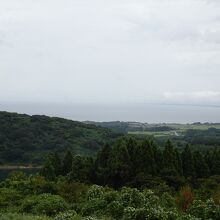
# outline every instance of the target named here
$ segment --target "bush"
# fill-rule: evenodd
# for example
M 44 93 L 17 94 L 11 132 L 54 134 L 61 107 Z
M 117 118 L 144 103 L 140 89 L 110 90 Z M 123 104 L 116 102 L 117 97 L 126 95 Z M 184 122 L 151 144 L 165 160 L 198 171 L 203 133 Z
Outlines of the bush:
M 107 208 L 108 212 L 113 218 L 117 219 L 121 219 L 123 215 L 124 208 L 122 203 L 119 201 L 115 201 L 111 202 L 110 204 L 108 204 Z
M 103 187 L 96 185 L 92 185 L 89 189 L 87 193 L 87 199 L 90 201 L 96 199 L 103 199 L 103 198 L 105 191 L 104 187 Z
M 79 220 L 83 219 L 79 216 L 77 214 L 74 210 L 69 210 L 71 211 L 66 211 L 68 212 L 61 213 L 57 215 L 56 216 L 54 219 L 55 220 Z
M 25 212 L 28 212 L 36 214 L 44 214 L 49 216 L 53 216 L 68 209 L 68 205 L 67 204 L 63 198 L 57 195 L 46 194 L 43 194 L 39 195 L 26 198 L 23 203 L 22 206 L 21 210 Z
M 194 200 L 192 204 L 190 205 L 188 209 L 188 213 L 192 214 L 192 215 L 197 217 L 203 219 L 205 215 L 205 202 L 204 202 L 200 200 Z
M 3 220 L 52 220 L 51 218 L 42 216 L 36 216 L 24 214 L 8 213 L 1 214 L 0 212 L 0 219 Z
M 215 200 L 210 199 L 205 202 L 203 202 L 200 200 L 195 200 L 189 207 L 189 208 L 188 212 L 192 215 L 201 219 L 211 219 L 216 220 L 220 219 L 220 206 L 215 204 L 214 201 Z
M 176 206 L 174 196 L 173 198 L 170 194 L 166 193 L 163 193 L 160 199 L 161 204 L 163 207 L 170 208 L 175 208 Z
M 219 220 L 220 218 L 220 206 L 216 205 L 212 199 L 210 199 L 206 201 L 205 214 L 205 219 L 214 219 Z
M 126 187 L 122 188 L 122 189 L 120 193 L 120 197 L 119 199 L 125 208 L 126 207 L 130 206 L 133 207 L 138 207 L 142 205 L 144 203 L 145 199 L 143 193 L 142 193 L 138 190 L 134 188 L 135 189 L 131 188 L 127 188 Z
M 65 181 L 63 181 L 58 183 L 57 190 L 58 195 L 59 195 L 64 198 L 67 202 L 79 202 L 84 198 L 85 198 L 88 188 L 85 184 L 80 183 L 76 182 L 73 182 L 69 183 Z
M 11 208 L 11 206 L 15 206 L 19 205 L 22 198 L 22 196 L 18 191 L 14 189 L 4 188 L 0 188 L 0 209 L 4 209 L 10 206 Z
M 147 213 L 146 212 L 144 208 L 141 208 L 137 209 L 133 207 L 127 207 L 126 209 L 125 207 L 124 213 L 123 220 L 145 220 L 146 218 Z

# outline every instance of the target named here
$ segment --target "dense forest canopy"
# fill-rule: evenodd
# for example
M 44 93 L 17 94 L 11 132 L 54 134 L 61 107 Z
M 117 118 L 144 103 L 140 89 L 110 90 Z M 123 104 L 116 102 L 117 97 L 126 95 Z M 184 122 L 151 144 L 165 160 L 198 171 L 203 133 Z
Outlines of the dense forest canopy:
M 13 164 L 44 164 L 39 172 L 28 175 L 21 172 L 13 172 L 5 179 L 0 182 L 0 219 L 7 220 L 123 220 L 200 220 L 212 219 L 216 220 L 220 219 L 220 152 L 218 142 L 219 128 L 195 129 L 184 129 L 184 136 L 171 135 L 171 141 L 167 135 L 148 135 L 160 132 L 174 132 L 176 128 L 171 129 L 166 126 L 148 128 L 147 134 L 123 134 L 111 131 L 110 129 L 64 119 L 37 115 L 33 116 L 4 112 L 0 112 L 0 158 L 2 165 Z M 202 125 L 198 124 L 192 125 L 197 127 Z
M 189 183 L 193 185 L 197 183 L 196 180 L 203 178 L 207 178 L 211 176 L 220 175 L 220 150 L 210 150 L 206 152 L 194 151 L 191 148 L 189 144 L 187 144 L 182 152 L 179 151 L 169 139 L 165 144 L 165 148 L 161 149 L 151 140 L 138 141 L 133 138 L 122 138 L 116 142 L 113 146 L 107 144 L 100 149 L 96 157 L 80 156 L 67 151 L 62 160 L 58 153 L 51 153 L 48 157 L 40 173 L 47 178 L 52 180 L 57 176 L 61 175 L 66 176 L 71 180 L 102 185 L 107 185 L 116 188 L 124 186 L 139 187 L 147 186 L 151 181 L 160 179 L 166 182 L 168 185 L 177 189 L 184 184 Z
M 210 150 L 205 153 L 192 150 L 190 146 L 186 145 L 183 151 L 180 153 L 171 141 L 166 141 L 164 149 L 158 148 L 154 142 L 148 139 L 141 141 L 131 138 L 122 138 L 112 145 L 106 144 L 99 150 L 96 157 L 82 156 L 67 150 L 62 156 L 56 152 L 50 153 L 47 158 L 39 174 L 27 176 L 21 172 L 10 173 L 9 177 L 0 183 L 0 219 L 9 220 L 84 220 L 208 220 L 220 220 L 220 151 L 216 150 Z
M 42 163 L 46 154 L 52 151 L 56 151 L 62 153 L 68 149 L 80 155 L 95 155 L 102 146 L 106 143 L 114 143 L 119 137 L 126 136 L 134 136 L 142 141 L 147 137 L 154 137 L 155 142 L 160 148 L 164 148 L 167 139 L 171 139 L 177 147 L 182 151 L 187 143 L 189 143 L 193 149 L 201 150 L 205 151 L 211 149 L 218 148 L 220 145 L 220 133 L 219 124 L 205 124 L 197 123 L 189 125 L 167 124 L 162 124 L 152 125 L 144 123 L 130 122 L 105 122 L 101 123 L 85 122 L 83 123 L 60 118 L 37 115 L 31 116 L 23 114 L 0 112 L 0 164 L 32 164 L 38 165 Z
M 26 164 L 30 163 L 35 164 L 41 164 L 46 153 L 55 150 L 59 152 L 62 152 L 68 149 L 80 154 L 92 154 L 98 150 L 106 141 L 110 142 L 115 139 L 118 135 L 110 130 L 92 125 L 88 125 L 78 122 L 60 118 L 37 115 L 31 116 L 23 114 L 0 112 L 0 163 L 4 164 L 7 163 L 15 163 Z

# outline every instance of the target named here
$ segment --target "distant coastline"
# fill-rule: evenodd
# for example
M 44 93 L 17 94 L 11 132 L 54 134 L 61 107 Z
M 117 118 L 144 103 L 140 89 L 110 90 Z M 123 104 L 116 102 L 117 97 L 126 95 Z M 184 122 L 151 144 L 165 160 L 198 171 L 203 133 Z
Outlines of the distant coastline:
M 41 169 L 42 166 L 34 166 L 28 165 L 30 166 L 18 165 L 0 165 L 0 170 L 30 170 L 37 169 Z

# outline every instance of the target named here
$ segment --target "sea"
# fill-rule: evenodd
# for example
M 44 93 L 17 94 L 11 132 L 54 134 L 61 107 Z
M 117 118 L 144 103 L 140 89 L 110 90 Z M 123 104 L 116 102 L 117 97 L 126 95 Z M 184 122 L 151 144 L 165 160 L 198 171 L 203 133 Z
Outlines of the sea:
M 79 121 L 126 121 L 132 121 L 150 123 L 188 123 L 201 122 L 220 123 L 220 106 L 214 105 L 203 105 L 175 104 L 153 103 L 134 103 L 100 104 L 90 103 L 86 104 L 78 103 L 50 103 L 18 102 L 0 102 L 0 111 L 4 111 L 22 113 L 33 115 L 37 114 L 40 115 L 45 115 L 59 117 Z

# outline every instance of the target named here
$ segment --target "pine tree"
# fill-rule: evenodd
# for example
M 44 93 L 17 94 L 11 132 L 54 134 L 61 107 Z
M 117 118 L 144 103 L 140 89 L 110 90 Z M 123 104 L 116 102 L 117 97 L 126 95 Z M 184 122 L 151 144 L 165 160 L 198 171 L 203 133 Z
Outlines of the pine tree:
M 139 162 L 137 159 L 138 157 L 138 144 L 136 140 L 137 139 L 131 138 L 129 138 L 126 143 L 127 148 L 130 159 L 131 165 L 131 171 L 130 175 L 134 178 L 137 171 L 137 169 Z
M 109 144 L 105 144 L 98 153 L 96 158 L 95 165 L 95 181 L 96 183 L 104 185 L 108 183 L 109 175 L 109 166 L 108 166 L 111 153 L 111 146 L 110 148 Z
M 178 166 L 177 155 L 174 149 L 173 143 L 169 140 L 168 140 L 165 146 L 165 148 L 163 154 L 163 166 L 162 175 L 165 176 L 174 176 L 178 175 Z
M 40 172 L 40 174 L 46 178 L 48 180 L 54 180 L 56 176 L 55 173 L 54 167 L 52 165 L 50 160 L 48 158 L 45 163 Z
M 182 159 L 183 171 L 183 175 L 186 177 L 193 177 L 195 176 L 195 172 L 193 156 L 190 148 L 189 144 L 187 144 L 183 152 L 182 153 Z
M 156 167 L 156 173 L 157 175 L 160 174 L 160 173 L 163 168 L 163 153 L 161 149 L 159 149 L 154 143 L 153 148 L 154 155 Z
M 131 164 L 130 159 L 126 145 L 126 144 L 124 140 L 120 140 L 113 148 L 111 152 L 111 154 L 109 162 L 110 169 L 109 172 L 110 175 L 109 176 L 111 184 L 114 187 L 120 187 L 124 185 L 129 182 L 131 178 L 130 174 Z
M 49 154 L 49 159 L 51 163 L 52 167 L 53 165 L 54 171 L 56 176 L 61 175 L 62 167 L 61 160 L 57 152 L 54 153 L 53 152 L 50 156 Z
M 68 150 L 65 155 L 63 160 L 62 167 L 62 175 L 66 175 L 71 171 L 72 167 L 73 158 L 72 153 Z
M 202 154 L 198 151 L 197 151 L 193 153 L 194 163 L 195 169 L 195 173 L 197 178 L 207 178 L 209 175 L 209 168 Z
M 220 150 L 214 149 L 212 153 L 211 154 L 211 174 L 214 175 L 220 175 Z
M 183 174 L 182 162 L 180 153 L 179 153 L 178 149 L 175 148 L 174 153 L 175 151 L 175 168 L 180 176 L 184 175 Z
M 139 172 L 137 173 L 142 173 L 146 176 L 151 175 L 155 175 L 156 173 L 156 165 L 155 161 L 153 148 L 152 143 L 152 142 L 148 140 L 144 140 L 139 146 L 138 150 L 138 154 L 137 161 L 136 163 L 138 167 L 137 171 Z
M 83 157 L 79 155 L 76 155 L 73 159 L 72 165 L 72 169 L 71 171 L 68 175 L 69 179 L 85 183 L 90 183 L 91 181 L 91 177 L 93 166 L 93 159 L 89 157 Z

